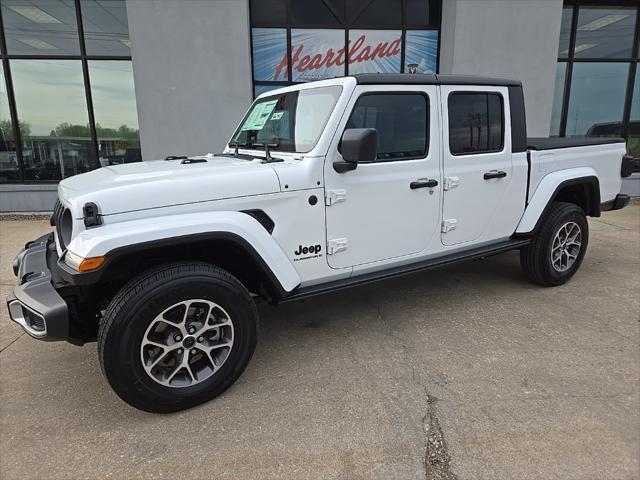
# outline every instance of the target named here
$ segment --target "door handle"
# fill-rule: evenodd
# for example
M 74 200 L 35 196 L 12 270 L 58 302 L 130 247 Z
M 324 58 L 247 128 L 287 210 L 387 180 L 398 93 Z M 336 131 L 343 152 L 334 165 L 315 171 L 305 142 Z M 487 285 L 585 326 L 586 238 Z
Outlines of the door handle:
M 438 185 L 438 181 L 434 179 L 420 179 L 410 183 L 410 187 L 412 190 L 422 188 L 432 188 L 437 186 Z
M 494 170 L 489 172 L 484 173 L 484 177 L 483 175 L 484 180 L 492 179 L 497 178 L 503 178 L 507 176 L 507 172 Z

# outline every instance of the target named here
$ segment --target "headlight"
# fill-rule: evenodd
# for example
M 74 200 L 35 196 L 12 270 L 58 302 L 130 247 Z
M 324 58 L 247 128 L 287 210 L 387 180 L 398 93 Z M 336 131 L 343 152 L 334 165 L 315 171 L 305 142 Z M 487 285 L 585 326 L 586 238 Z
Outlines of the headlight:
M 64 257 L 64 261 L 66 265 L 79 272 L 86 272 L 95 270 L 101 267 L 106 261 L 106 257 L 102 256 L 98 257 L 90 257 L 84 258 L 71 252 L 72 251 L 67 250 Z

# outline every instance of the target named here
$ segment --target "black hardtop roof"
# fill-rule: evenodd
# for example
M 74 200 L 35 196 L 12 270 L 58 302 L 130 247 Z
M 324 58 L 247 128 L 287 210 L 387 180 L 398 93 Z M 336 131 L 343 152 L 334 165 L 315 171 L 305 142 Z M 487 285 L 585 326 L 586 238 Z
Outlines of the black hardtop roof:
M 358 74 L 352 75 L 358 84 L 367 85 L 374 84 L 403 84 L 414 85 L 418 84 L 427 85 L 456 85 L 499 86 L 522 86 L 521 81 L 499 78 L 485 77 L 481 76 L 461 75 L 423 74 L 398 74 L 373 73 L 369 74 Z

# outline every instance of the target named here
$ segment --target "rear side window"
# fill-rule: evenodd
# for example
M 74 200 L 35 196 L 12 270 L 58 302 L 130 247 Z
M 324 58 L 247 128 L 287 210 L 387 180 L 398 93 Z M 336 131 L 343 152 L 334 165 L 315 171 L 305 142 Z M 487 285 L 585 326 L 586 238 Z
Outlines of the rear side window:
M 462 155 L 495 152 L 502 151 L 504 143 L 504 125 L 503 102 L 502 96 L 496 93 L 470 92 L 457 92 L 449 95 L 448 100 L 449 128 L 449 138 L 450 152 L 454 155 Z
M 429 104 L 427 96 L 419 93 L 413 94 L 363 94 L 357 101 L 345 128 L 375 128 L 378 133 L 378 161 L 388 161 L 424 158 L 428 150 L 428 112 Z

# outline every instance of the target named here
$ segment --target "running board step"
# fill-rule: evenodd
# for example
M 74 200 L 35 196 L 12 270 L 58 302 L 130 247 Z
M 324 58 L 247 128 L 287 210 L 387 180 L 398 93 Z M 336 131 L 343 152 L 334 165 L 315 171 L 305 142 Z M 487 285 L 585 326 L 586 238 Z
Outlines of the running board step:
M 287 296 L 278 299 L 277 303 L 281 303 L 306 299 L 314 296 L 362 285 L 417 272 L 424 271 L 491 256 L 519 248 L 529 244 L 531 239 L 515 239 L 509 241 L 435 258 L 372 273 L 360 275 L 323 284 L 299 288 Z

